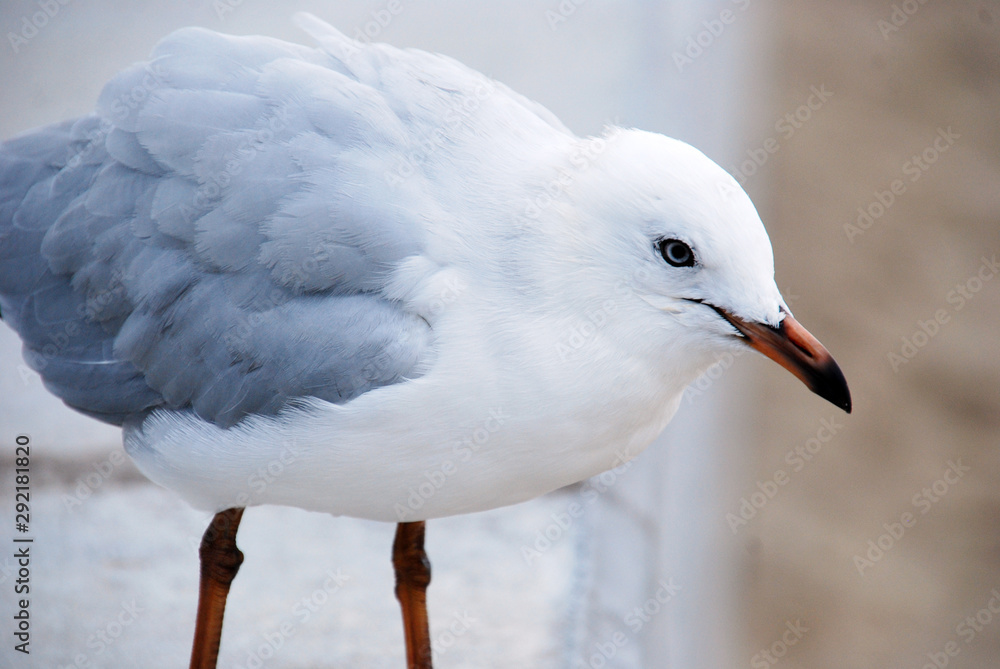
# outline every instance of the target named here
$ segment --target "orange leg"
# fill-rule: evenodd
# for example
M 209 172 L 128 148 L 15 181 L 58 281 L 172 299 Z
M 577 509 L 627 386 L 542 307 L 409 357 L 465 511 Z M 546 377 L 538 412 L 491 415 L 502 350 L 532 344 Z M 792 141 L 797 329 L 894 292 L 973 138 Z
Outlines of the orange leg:
M 393 548 L 393 562 L 396 578 L 396 595 L 401 604 L 404 628 L 408 669 L 432 669 L 431 648 L 426 603 L 426 589 L 431 579 L 430 565 L 423 547 L 425 531 L 425 522 L 398 523 Z
M 199 598 L 195 633 L 190 664 L 190 669 L 216 669 L 226 602 L 230 587 L 243 561 L 243 555 L 236 545 L 235 539 L 244 508 L 232 508 L 216 514 L 204 534 L 199 551 L 201 566 Z

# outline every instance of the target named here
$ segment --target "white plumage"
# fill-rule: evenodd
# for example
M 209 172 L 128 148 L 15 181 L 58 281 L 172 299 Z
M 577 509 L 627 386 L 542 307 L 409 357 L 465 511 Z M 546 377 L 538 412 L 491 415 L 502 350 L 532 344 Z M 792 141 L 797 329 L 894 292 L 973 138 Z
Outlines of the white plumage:
M 10 182 L 5 199 L 19 203 L 0 231 L 28 274 L 0 276 L 2 314 L 22 333 L 30 360 L 55 392 L 76 408 L 124 426 L 126 450 L 150 479 L 176 490 L 195 506 L 216 511 L 266 502 L 387 521 L 418 520 L 509 505 L 599 473 L 639 454 L 671 419 L 685 386 L 728 350 L 745 345 L 747 333 L 733 319 L 777 332 L 788 310 L 774 284 L 770 243 L 754 207 L 732 177 L 685 143 L 637 130 L 609 129 L 602 137 L 578 139 L 545 109 L 446 57 L 352 41 L 311 16 L 298 20 L 321 45 L 313 49 L 261 37 L 230 37 L 195 28 L 178 31 L 159 44 L 151 60 L 126 70 L 104 88 L 95 116 L 11 141 L 2 154 L 12 170 L 35 166 L 36 181 Z M 55 326 L 78 320 L 86 331 L 57 355 L 46 358 L 40 344 Z M 693 252 L 692 266 L 670 266 L 659 246 L 674 239 Z M 257 473 L 281 470 L 263 486 Z

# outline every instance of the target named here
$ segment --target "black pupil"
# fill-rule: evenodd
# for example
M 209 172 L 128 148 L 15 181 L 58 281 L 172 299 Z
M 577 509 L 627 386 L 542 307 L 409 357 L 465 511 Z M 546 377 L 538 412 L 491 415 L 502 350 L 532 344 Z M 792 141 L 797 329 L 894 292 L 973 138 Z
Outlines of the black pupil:
M 690 248 L 683 242 L 676 240 L 667 240 L 662 243 L 661 250 L 665 258 L 671 265 L 678 266 L 689 265 L 692 257 Z

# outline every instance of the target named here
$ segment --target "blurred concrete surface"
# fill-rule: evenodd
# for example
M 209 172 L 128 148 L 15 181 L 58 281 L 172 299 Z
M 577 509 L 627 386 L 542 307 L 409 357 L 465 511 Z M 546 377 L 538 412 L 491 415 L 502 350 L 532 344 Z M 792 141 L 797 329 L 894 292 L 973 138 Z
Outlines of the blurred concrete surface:
M 117 667 L 172 668 L 188 664 L 197 596 L 197 545 L 209 518 L 181 504 L 172 493 L 147 484 L 125 464 L 87 499 L 73 498 L 89 478 L 80 470 L 75 481 L 34 487 L 31 555 L 31 613 L 33 621 L 30 659 L 13 656 L 8 632 L 1 655 L 7 667 Z M 247 557 L 229 596 L 219 667 L 398 667 L 404 665 L 402 631 L 389 558 L 394 526 L 277 507 L 249 509 L 239 531 L 239 545 Z M 433 559 L 434 578 L 429 605 L 433 641 L 440 666 L 557 666 L 564 664 L 575 573 L 562 567 L 573 562 L 575 532 L 559 537 L 539 560 L 527 564 L 519 548 L 535 541 L 526 528 L 544 528 L 566 503 L 564 494 L 512 509 L 442 520 L 430 525 L 426 547 Z M 13 614 L 9 599 L 17 568 L 8 550 L 0 561 L 4 611 Z M 6 487 L 0 500 L 9 507 L 13 500 Z

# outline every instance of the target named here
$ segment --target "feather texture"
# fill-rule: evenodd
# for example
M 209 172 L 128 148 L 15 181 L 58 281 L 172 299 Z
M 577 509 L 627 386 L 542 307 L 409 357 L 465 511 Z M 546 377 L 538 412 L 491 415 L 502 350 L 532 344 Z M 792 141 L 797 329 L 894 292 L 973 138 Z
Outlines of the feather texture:
M 385 178 L 385 165 L 403 163 L 421 141 L 442 128 L 441 109 L 457 96 L 472 96 L 485 79 L 449 59 L 377 45 L 360 48 L 330 29 L 316 35 L 324 48 L 312 49 L 261 37 L 231 37 L 195 28 L 179 30 L 159 43 L 150 61 L 125 70 L 105 86 L 94 115 L 33 132 L 0 145 L 0 300 L 3 316 L 23 337 L 28 364 L 41 373 L 49 389 L 75 408 L 114 424 L 157 407 L 193 410 L 198 416 L 226 428 L 253 413 L 273 414 L 296 398 L 315 397 L 339 404 L 374 388 L 418 375 L 430 341 L 428 322 L 406 310 L 384 290 L 388 278 L 404 259 L 425 251 L 425 217 L 438 206 L 415 185 L 396 186 Z M 537 111 L 525 100 L 521 113 L 537 121 Z M 456 135 L 467 130 L 456 125 L 444 129 Z

